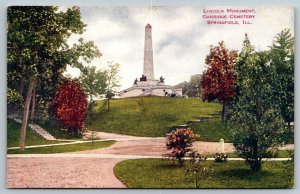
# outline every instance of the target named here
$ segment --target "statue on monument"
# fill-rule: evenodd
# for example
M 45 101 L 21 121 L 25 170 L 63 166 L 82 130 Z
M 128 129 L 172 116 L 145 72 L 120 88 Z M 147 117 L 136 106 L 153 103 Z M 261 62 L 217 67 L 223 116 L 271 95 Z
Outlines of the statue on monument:
M 142 76 L 140 79 L 140 81 L 147 81 L 147 78 L 143 73 Z
M 164 83 L 165 78 L 163 78 L 162 76 L 159 78 L 161 83 Z

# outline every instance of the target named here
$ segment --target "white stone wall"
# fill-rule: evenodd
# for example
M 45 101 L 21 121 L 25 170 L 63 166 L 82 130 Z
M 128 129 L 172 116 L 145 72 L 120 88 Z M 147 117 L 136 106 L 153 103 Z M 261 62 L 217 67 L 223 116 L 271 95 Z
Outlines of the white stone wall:
M 182 96 L 182 88 L 178 88 L 180 89 L 175 89 L 173 90 L 177 93 L 181 96 Z
M 171 88 L 170 86 L 166 86 L 166 87 L 156 87 L 150 88 L 152 87 L 144 88 L 139 87 L 133 88 L 132 88 L 127 91 L 126 90 L 119 94 L 121 98 L 132 97 L 136 97 L 141 95 L 144 96 L 150 96 L 148 95 L 155 96 L 166 96 L 165 92 L 167 92 L 167 95 L 170 95 L 175 93 L 175 89 Z M 176 89 L 176 95 L 178 98 L 178 93 L 181 97 L 182 95 L 182 90 L 178 89 Z
M 121 94 L 120 95 L 121 98 L 132 97 L 138 96 L 143 93 L 145 92 L 141 89 L 134 89 L 126 92 L 124 92 Z
M 149 80 L 145 81 L 138 81 L 137 84 L 138 87 L 148 87 L 157 86 L 159 81 L 160 80 Z
M 163 89 L 153 89 L 152 91 L 152 95 L 159 96 L 165 96 L 165 92 L 168 92 L 168 94 L 172 94 L 172 89 L 167 89 L 161 88 Z

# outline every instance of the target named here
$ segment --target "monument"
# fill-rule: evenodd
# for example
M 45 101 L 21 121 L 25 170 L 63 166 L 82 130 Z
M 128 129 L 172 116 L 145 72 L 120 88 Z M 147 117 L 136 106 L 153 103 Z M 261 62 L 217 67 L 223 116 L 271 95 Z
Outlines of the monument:
M 166 79 L 161 76 L 159 79 L 155 79 L 154 74 L 153 56 L 152 39 L 152 26 L 148 23 L 145 27 L 145 34 L 144 57 L 144 61 L 143 72 L 142 76 L 138 79 L 137 77 L 134 81 L 134 82 L 133 86 L 129 88 L 119 92 L 119 96 L 122 98 L 128 97 L 145 96 L 160 96 L 181 97 L 182 95 L 182 89 L 176 89 L 172 86 L 168 85 L 165 85 L 165 80 Z

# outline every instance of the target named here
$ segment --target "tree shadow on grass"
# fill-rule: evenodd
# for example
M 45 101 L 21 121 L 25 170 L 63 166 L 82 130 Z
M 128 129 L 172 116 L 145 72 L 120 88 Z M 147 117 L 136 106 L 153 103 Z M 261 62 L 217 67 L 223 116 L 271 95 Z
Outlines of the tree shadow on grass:
M 173 159 L 174 158 L 170 159 L 165 159 L 163 158 L 158 161 L 160 162 L 157 162 L 157 166 L 158 164 L 159 168 L 170 169 L 179 169 L 183 167 L 181 166 L 180 166 L 178 162 L 175 158 Z
M 216 171 L 215 173 L 216 177 L 222 177 L 222 179 L 227 179 L 244 180 L 255 180 L 257 181 L 265 179 L 265 178 L 270 176 L 274 176 L 274 174 L 270 172 L 266 171 L 255 172 L 249 169 L 229 169 L 221 171 Z

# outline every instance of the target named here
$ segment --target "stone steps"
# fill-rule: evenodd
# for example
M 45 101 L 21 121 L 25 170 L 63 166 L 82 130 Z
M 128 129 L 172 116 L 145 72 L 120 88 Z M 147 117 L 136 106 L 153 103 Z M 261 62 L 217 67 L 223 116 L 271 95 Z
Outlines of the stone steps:
M 56 138 L 49 133 L 38 125 L 30 123 L 31 124 L 28 124 L 29 127 L 45 139 L 48 140 L 56 140 Z M 22 123 L 22 120 L 11 117 L 7 117 L 13 119 L 18 123 Z
M 29 124 L 29 127 L 36 132 L 45 139 L 48 140 L 56 140 L 56 138 L 49 133 L 38 125 L 34 124 Z
M 210 116 L 203 116 L 198 118 L 200 119 L 191 120 L 186 123 L 187 124 L 179 125 L 175 125 L 170 128 L 169 131 L 170 133 L 173 129 L 174 130 L 177 128 L 185 128 L 190 127 L 194 125 L 196 125 L 200 123 L 208 121 L 215 118 L 220 118 L 221 116 L 222 111 L 220 111 L 217 113 L 210 114 Z

